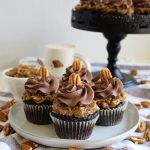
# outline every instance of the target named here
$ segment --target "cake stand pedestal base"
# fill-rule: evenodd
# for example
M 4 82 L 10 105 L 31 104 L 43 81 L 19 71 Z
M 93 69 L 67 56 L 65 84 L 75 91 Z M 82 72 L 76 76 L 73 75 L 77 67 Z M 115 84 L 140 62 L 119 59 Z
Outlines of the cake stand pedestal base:
M 120 45 L 121 40 L 123 40 L 127 35 L 128 34 L 114 33 L 103 33 L 104 37 L 108 40 L 107 48 L 108 54 L 108 64 L 107 66 L 111 72 L 113 76 L 118 78 L 123 82 L 124 86 L 124 87 L 128 87 L 133 85 L 137 85 L 137 82 L 136 81 L 131 75 L 127 74 L 121 72 L 119 68 L 118 68 L 116 63 L 118 59 L 117 58 L 118 55 L 121 49 L 121 43 Z
M 72 20 L 71 20 L 73 28 L 89 31 L 98 32 L 102 32 L 104 36 L 108 41 L 107 47 L 108 55 L 108 64 L 107 66 L 110 70 L 113 76 L 118 77 L 123 83 L 125 87 L 127 87 L 138 84 L 134 78 L 131 75 L 122 73 L 119 68 L 118 68 L 116 63 L 118 54 L 120 51 L 121 47 L 120 43 L 127 35 L 128 34 L 150 34 L 150 14 L 133 14 L 132 16 L 117 14 L 110 14 L 102 13 L 96 10 L 74 10 L 73 8 L 72 13 Z

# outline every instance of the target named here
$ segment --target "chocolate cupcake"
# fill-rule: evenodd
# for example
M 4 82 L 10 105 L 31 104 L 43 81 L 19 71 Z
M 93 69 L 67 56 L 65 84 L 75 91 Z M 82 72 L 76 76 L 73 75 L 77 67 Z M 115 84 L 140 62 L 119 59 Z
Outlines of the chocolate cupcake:
M 96 103 L 93 99 L 94 97 L 94 93 L 91 87 L 87 84 L 81 81 L 81 77 L 77 74 L 73 74 L 69 76 L 68 86 L 67 84 L 66 86 L 59 88 L 59 89 L 57 93 L 57 98 L 54 102 L 52 106 L 52 112 L 50 113 L 52 120 L 54 124 L 55 130 L 58 137 L 66 139 L 74 139 L 83 140 L 88 138 L 91 134 L 96 122 L 98 118 L 98 107 Z
M 78 10 L 102 10 L 102 9 L 104 6 L 103 0 L 80 0 L 80 2 L 76 7 L 75 9 Z
M 79 5 L 76 6 L 76 10 L 86 10 L 84 9 L 90 10 L 94 10 L 99 11 L 103 13 L 121 14 L 126 15 L 130 15 L 134 12 L 133 9 L 133 5 L 132 0 L 81 0 Z
M 135 13 L 142 14 L 149 14 L 150 12 L 150 0 L 133 0 L 134 5 Z
M 83 67 L 80 61 L 79 60 L 75 60 L 71 66 L 70 66 L 66 69 L 66 73 L 64 74 L 63 75 L 62 80 L 60 82 L 60 87 L 61 85 L 63 86 L 68 84 L 69 76 L 73 73 L 79 74 L 80 77 L 83 82 L 90 84 L 92 84 L 91 81 L 93 77 L 89 70 L 87 68 Z
M 93 88 L 95 95 L 95 100 L 100 109 L 99 112 L 99 118 L 97 122 L 97 125 L 106 126 L 110 126 L 115 125 L 120 123 L 123 117 L 124 112 L 127 106 L 127 102 L 123 89 L 123 85 L 119 78 L 115 78 L 117 77 L 112 77 L 111 72 L 106 68 L 105 68 L 101 70 L 100 75 L 99 75 L 92 81 L 96 84 L 93 87 Z
M 133 9 L 133 4 L 132 0 L 107 0 L 107 1 L 105 0 L 103 1 L 105 6 L 104 5 L 103 12 L 107 13 L 120 14 L 125 15 L 129 15 L 133 14 L 134 10 Z
M 46 68 L 42 67 L 39 70 L 39 76 L 37 76 L 29 78 L 25 84 L 25 91 L 22 97 L 24 104 L 24 109 L 27 120 L 33 123 L 38 124 L 49 124 L 53 122 L 49 116 L 50 110 L 51 112 L 51 107 L 52 103 L 56 96 L 55 94 L 56 94 L 58 87 L 57 79 L 54 76 L 50 75 L 48 77 L 48 72 Z

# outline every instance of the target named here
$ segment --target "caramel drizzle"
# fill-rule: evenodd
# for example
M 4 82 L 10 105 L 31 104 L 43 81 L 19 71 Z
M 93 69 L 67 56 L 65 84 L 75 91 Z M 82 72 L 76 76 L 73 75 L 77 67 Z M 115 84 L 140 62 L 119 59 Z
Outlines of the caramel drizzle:
M 72 65 L 72 67 L 74 72 L 79 71 L 82 69 L 82 65 L 80 61 L 79 60 L 75 60 Z
M 31 100 L 32 98 L 34 100 L 36 104 L 40 104 L 44 102 L 46 100 L 44 98 L 40 98 L 35 96 L 31 96 Z
M 77 86 L 82 84 L 80 76 L 77 74 L 74 73 L 70 75 L 69 78 L 69 83 L 72 85 L 76 85 Z
M 38 71 L 38 75 L 41 76 L 44 81 L 45 81 L 48 76 L 48 71 L 46 67 L 42 66 L 41 66 Z

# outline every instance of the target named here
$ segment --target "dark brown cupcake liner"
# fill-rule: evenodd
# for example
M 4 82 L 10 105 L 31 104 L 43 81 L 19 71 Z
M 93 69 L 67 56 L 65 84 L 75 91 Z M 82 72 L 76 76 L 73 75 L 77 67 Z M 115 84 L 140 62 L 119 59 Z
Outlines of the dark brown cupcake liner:
M 89 138 L 92 133 L 93 129 L 95 125 L 99 115 L 98 116 L 98 112 L 95 118 L 90 119 L 85 121 L 79 120 L 81 121 L 65 120 L 61 119 L 51 113 L 50 115 L 54 124 L 54 126 L 57 136 L 64 139 L 69 139 L 84 140 Z
M 52 123 L 52 121 L 49 115 L 49 114 L 51 111 L 51 106 L 49 105 L 38 105 L 24 104 L 24 109 L 26 117 L 29 122 L 37 124 L 44 125 Z
M 103 126 L 111 126 L 116 125 L 120 123 L 123 117 L 125 109 L 126 109 L 128 102 L 126 101 L 123 105 L 116 108 L 107 110 L 105 109 L 101 110 L 100 108 L 99 113 L 99 117 L 96 123 L 96 125 Z

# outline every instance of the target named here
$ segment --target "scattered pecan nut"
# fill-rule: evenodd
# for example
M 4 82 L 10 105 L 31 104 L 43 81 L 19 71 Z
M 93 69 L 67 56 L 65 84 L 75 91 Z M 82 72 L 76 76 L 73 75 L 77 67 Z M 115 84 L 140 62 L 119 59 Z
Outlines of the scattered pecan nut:
M 11 134 L 15 133 L 14 129 L 11 127 L 10 123 L 8 123 L 4 126 L 3 131 L 4 135 L 7 136 L 11 135 Z
M 23 142 L 21 145 L 21 149 L 24 150 L 32 150 L 38 147 L 39 145 L 36 143 L 32 141 L 25 141 L 27 142 Z
M 6 110 L 13 106 L 16 102 L 16 101 L 17 100 L 13 99 L 12 100 L 7 102 L 3 105 L 0 107 L 0 111 Z
M 0 111 L 0 121 L 5 122 L 8 120 L 8 113 L 3 111 Z
M 136 76 L 138 74 L 137 69 L 133 68 L 130 70 L 130 74 L 133 76 Z
M 144 122 L 140 122 L 140 123 L 137 129 L 136 128 L 136 132 L 140 132 L 140 133 L 145 131 L 146 129 L 146 123 Z
M 21 144 L 21 150 L 32 150 L 34 149 L 30 146 L 25 144 Z
M 149 115 L 145 118 L 150 119 L 150 115 Z
M 52 63 L 54 66 L 54 68 L 59 68 L 64 67 L 64 66 L 60 60 L 53 60 Z
M 148 101 L 142 101 L 141 104 L 144 108 L 149 108 L 150 106 L 150 102 Z
M 145 84 L 149 82 L 148 80 L 142 80 L 141 79 L 140 84 Z
M 132 136 L 129 138 L 127 139 L 129 140 L 136 144 L 144 144 L 146 141 L 146 139 L 144 138 Z
M 137 109 L 138 110 L 143 109 L 143 105 L 139 104 L 135 104 L 135 106 Z
M 150 129 L 147 129 L 144 133 L 144 138 L 147 139 L 145 140 L 149 142 L 150 140 Z
M 4 126 L 0 124 L 0 132 L 3 130 Z

